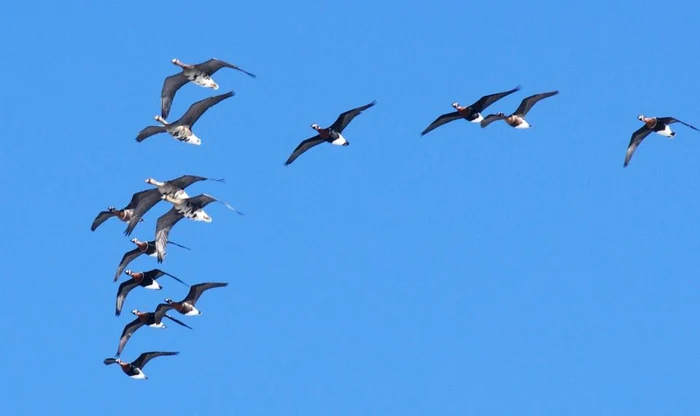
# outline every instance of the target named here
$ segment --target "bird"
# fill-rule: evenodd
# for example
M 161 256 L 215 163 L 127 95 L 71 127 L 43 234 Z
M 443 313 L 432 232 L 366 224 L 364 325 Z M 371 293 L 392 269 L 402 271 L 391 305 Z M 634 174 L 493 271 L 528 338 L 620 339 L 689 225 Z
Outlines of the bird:
M 228 283 L 216 282 L 208 282 L 206 283 L 202 283 L 191 286 L 187 295 L 183 300 L 176 302 L 169 298 L 165 299 L 163 304 L 159 304 L 156 310 L 166 310 L 173 309 L 182 314 L 188 316 L 201 315 L 201 312 L 194 306 L 204 291 L 215 288 L 228 286 Z
M 559 90 L 537 94 L 524 98 L 519 106 L 514 113 L 508 116 L 501 112 L 495 114 L 491 114 L 484 118 L 480 123 L 481 127 L 485 128 L 494 121 L 499 120 L 503 120 L 512 127 L 519 129 L 524 129 L 532 127 L 525 119 L 526 115 L 537 102 L 541 100 L 558 94 Z
M 674 138 L 676 133 L 671 130 L 670 125 L 677 122 L 682 124 L 694 130 L 699 131 L 696 127 L 672 117 L 646 117 L 641 113 L 637 118 L 645 124 L 632 134 L 627 150 L 623 167 L 627 167 L 636 149 L 639 145 L 650 133 L 654 132 L 668 138 Z
M 130 363 L 125 362 L 117 358 L 107 358 L 103 361 L 105 365 L 119 364 L 123 372 L 133 379 L 147 379 L 148 377 L 143 373 L 143 369 L 148 362 L 152 359 L 161 356 L 169 356 L 178 355 L 180 352 L 169 352 L 153 351 L 151 352 L 144 352 L 135 360 Z
M 328 142 L 334 145 L 347 146 L 351 143 L 342 136 L 342 132 L 353 119 L 363 111 L 375 105 L 376 100 L 366 105 L 341 113 L 337 119 L 330 127 L 322 128 L 317 124 L 313 123 L 310 127 L 317 131 L 317 135 L 303 141 L 298 145 L 284 164 L 285 166 L 289 165 L 304 152 L 317 145 L 324 142 Z
M 474 103 L 467 107 L 460 106 L 458 102 L 453 102 L 452 105 L 457 111 L 443 114 L 434 120 L 421 134 L 422 136 L 438 127 L 458 119 L 461 118 L 473 123 L 480 123 L 484 118 L 481 113 L 488 107 L 497 101 L 519 90 L 523 87 L 519 85 L 513 89 L 506 91 L 484 96 Z
M 113 281 L 116 282 L 123 271 L 129 263 L 142 254 L 146 254 L 149 256 L 155 257 L 156 253 L 155 241 L 145 242 L 141 241 L 136 238 L 132 238 L 131 240 L 137 247 L 129 252 L 125 253 L 118 267 Z M 189 248 L 168 240 L 168 243 L 178 246 L 185 249 L 190 250 Z
M 115 217 L 124 222 L 130 222 L 134 215 L 135 210 L 142 199 L 148 194 L 149 190 L 145 190 L 134 194 L 128 205 L 120 210 L 117 209 L 113 206 L 108 207 L 107 211 L 101 211 L 94 220 L 91 226 L 91 231 L 95 231 L 100 225 L 110 218 Z M 140 217 L 134 220 L 136 224 L 144 221 Z
M 137 224 L 140 222 L 143 215 L 159 202 L 164 199 L 170 202 L 176 201 L 180 198 L 187 198 L 188 196 L 184 189 L 196 182 L 207 180 L 218 182 L 225 182 L 225 178 L 217 179 L 191 175 L 184 175 L 177 178 L 163 182 L 158 181 L 152 178 L 148 178 L 144 181 L 150 184 L 156 186 L 156 189 L 149 189 L 135 194 L 134 199 L 138 195 L 137 201 L 127 227 L 123 234 L 130 236 Z
M 165 254 L 165 250 L 171 228 L 181 219 L 186 217 L 195 221 L 211 222 L 212 218 L 202 209 L 212 202 L 219 202 L 240 215 L 244 215 L 241 212 L 227 203 L 219 200 L 207 194 L 200 194 L 200 195 L 182 200 L 177 203 L 165 214 L 160 217 L 156 223 L 155 242 L 158 262 L 161 263 Z
M 129 339 L 138 329 L 145 325 L 155 328 L 165 329 L 166 325 L 162 323 L 163 316 L 187 328 L 192 329 L 192 328 L 179 320 L 167 315 L 164 308 L 161 309 L 154 312 L 143 312 L 135 309 L 130 312 L 136 316 L 136 318 L 125 326 L 120 338 L 117 351 L 114 357 L 119 357 Z
M 235 65 L 215 58 L 213 58 L 201 63 L 192 65 L 186 64 L 175 58 L 170 61 L 175 65 L 180 67 L 183 71 L 165 78 L 161 93 L 161 114 L 162 118 L 167 119 L 171 108 L 172 102 L 176 93 L 181 87 L 190 82 L 209 89 L 218 90 L 220 86 L 212 79 L 212 75 L 222 68 L 230 68 L 238 70 L 254 78 L 256 75 L 246 71 Z
M 157 281 L 158 278 L 166 275 L 181 283 L 186 286 L 190 286 L 178 278 L 159 269 L 154 269 L 144 272 L 135 272 L 127 269 L 123 272 L 132 278 L 123 282 L 122 282 L 118 288 L 116 300 L 116 316 L 119 316 L 125 300 L 130 291 L 136 287 L 139 286 L 152 290 L 161 290 L 162 286 Z
M 168 123 L 162 116 L 157 115 L 153 118 L 163 126 L 149 126 L 143 129 L 137 136 L 136 141 L 141 142 L 153 135 L 166 132 L 179 141 L 195 145 L 201 145 L 201 139 L 196 136 L 192 131 L 194 125 L 204 112 L 221 101 L 231 97 L 236 94 L 232 90 L 231 92 L 203 99 L 191 105 L 185 114 L 179 119 L 172 123 Z

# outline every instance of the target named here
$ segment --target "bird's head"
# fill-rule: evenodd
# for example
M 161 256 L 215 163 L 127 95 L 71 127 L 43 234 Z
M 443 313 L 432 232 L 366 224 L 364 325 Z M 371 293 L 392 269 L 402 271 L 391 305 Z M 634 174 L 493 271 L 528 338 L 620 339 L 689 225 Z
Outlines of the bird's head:
M 134 309 L 130 312 L 133 313 L 131 314 L 138 315 L 139 311 L 137 309 Z
M 644 121 L 645 117 L 643 114 L 640 114 L 637 118 L 639 119 L 637 120 Z
M 166 120 L 161 116 L 160 115 L 156 115 L 155 117 L 154 115 L 154 120 L 155 120 L 164 125 L 166 125 L 168 124 Z
M 116 211 L 116 208 L 113 206 L 109 206 L 108 209 L 109 213 L 110 212 Z
M 311 124 L 311 128 L 315 130 L 319 130 L 320 128 L 320 126 L 318 124 L 314 123 L 315 124 Z
M 454 102 L 451 104 L 453 108 L 457 109 L 459 108 L 459 104 L 458 102 Z
M 171 304 L 173 303 L 172 299 L 168 298 L 167 297 L 164 301 L 166 302 L 164 303 Z
M 123 272 L 127 275 L 132 276 L 133 272 L 132 270 L 128 269 L 127 269 Z
M 135 244 L 139 244 L 141 242 L 136 238 L 132 238 L 130 241 Z
M 506 116 L 503 112 L 499 112 L 498 111 L 497 116 L 502 117 L 506 117 Z

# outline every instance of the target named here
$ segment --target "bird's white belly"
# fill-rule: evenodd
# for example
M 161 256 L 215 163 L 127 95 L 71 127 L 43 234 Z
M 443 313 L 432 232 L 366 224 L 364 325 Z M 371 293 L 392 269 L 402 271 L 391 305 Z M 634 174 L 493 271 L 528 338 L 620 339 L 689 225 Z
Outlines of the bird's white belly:
M 184 126 L 178 126 L 168 132 L 175 138 L 180 141 L 191 144 L 196 145 L 201 145 L 201 141 L 188 127 Z
M 193 309 L 185 314 L 186 316 L 190 316 L 201 315 L 201 312 L 197 309 L 193 307 Z
M 200 210 L 196 211 L 192 217 L 190 218 L 195 221 L 199 221 L 208 222 L 206 223 L 212 222 L 212 218 L 204 211 L 200 209 Z
M 165 329 L 166 327 L 161 321 L 160 323 L 156 323 L 149 325 L 149 327 L 156 328 Z
M 339 137 L 331 142 L 334 145 L 342 146 L 346 144 L 347 142 L 347 141 L 339 132 L 338 135 Z
M 154 280 L 152 283 L 144 287 L 145 289 L 158 290 L 162 289 L 162 288 L 157 281 Z
M 481 113 L 478 113 L 478 117 L 476 119 L 472 120 L 470 120 L 470 122 L 475 123 L 480 123 L 484 118 Z
M 157 257 L 157 252 L 152 252 L 154 253 L 148 254 L 148 256 L 153 257 Z
M 669 125 L 666 125 L 664 129 L 665 130 L 658 131 L 657 133 L 665 137 L 672 138 L 674 135 Z
M 145 374 L 139 369 L 137 369 L 138 373 L 134 375 L 129 376 L 134 379 L 145 379 L 147 378 Z
M 522 122 L 518 125 L 514 127 L 517 129 L 526 129 L 531 127 L 529 123 L 526 120 L 522 119 L 521 118 Z

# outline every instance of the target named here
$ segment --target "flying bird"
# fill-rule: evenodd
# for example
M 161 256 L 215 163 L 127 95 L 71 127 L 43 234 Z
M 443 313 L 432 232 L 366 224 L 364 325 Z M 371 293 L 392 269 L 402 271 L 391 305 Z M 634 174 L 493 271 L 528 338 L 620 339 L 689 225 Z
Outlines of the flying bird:
M 211 222 L 212 218 L 202 209 L 212 202 L 219 202 L 240 215 L 244 215 L 227 203 L 219 200 L 207 194 L 202 194 L 194 197 L 185 199 L 177 203 L 165 214 L 160 217 L 156 224 L 155 242 L 158 262 L 162 262 L 170 231 L 175 224 L 185 217 L 195 221 Z
M 118 267 L 113 281 L 116 282 L 123 271 L 129 263 L 141 255 L 145 254 L 152 257 L 156 257 L 156 252 L 155 241 L 146 242 L 140 241 L 136 238 L 130 239 L 137 247 L 129 252 L 125 253 Z M 168 244 L 172 244 L 185 249 L 189 250 L 191 249 L 168 240 Z
M 482 128 L 486 127 L 493 122 L 497 120 L 503 120 L 512 127 L 519 129 L 524 129 L 532 127 L 525 119 L 526 115 L 537 102 L 541 100 L 559 94 L 558 90 L 554 91 L 537 94 L 524 98 L 519 106 L 514 113 L 508 116 L 501 112 L 489 115 L 480 122 Z
M 119 364 L 123 372 L 133 379 L 145 379 L 149 378 L 142 371 L 146 364 L 152 359 L 161 356 L 167 356 L 178 355 L 180 352 L 166 352 L 154 351 L 152 352 L 144 352 L 135 360 L 130 363 L 122 361 L 118 358 L 108 358 L 103 361 L 105 365 Z
M 195 307 L 196 303 L 205 290 L 222 287 L 226 287 L 229 283 L 210 282 L 192 285 L 185 299 L 175 303 L 171 298 L 166 298 L 164 304 L 159 304 L 156 310 L 163 310 L 163 313 L 171 308 L 182 314 L 188 316 L 201 315 L 201 312 Z
M 138 196 L 137 202 L 130 219 L 124 234 L 130 236 L 133 230 L 140 221 L 144 214 L 159 202 L 164 199 L 171 202 L 187 198 L 188 196 L 184 189 L 196 182 L 207 180 L 219 182 L 225 182 L 225 179 L 215 179 L 192 175 L 184 175 L 174 179 L 163 182 L 158 181 L 152 178 L 148 178 L 144 181 L 150 184 L 156 186 L 156 189 L 151 189 L 140 192 L 134 195 L 134 197 Z
M 671 130 L 670 125 L 677 122 L 682 124 L 694 130 L 699 131 L 696 127 L 672 117 L 646 117 L 643 115 L 639 115 L 637 119 L 645 123 L 644 125 L 633 133 L 628 146 L 623 167 L 626 167 L 629 163 L 636 149 L 639 145 L 650 133 L 654 132 L 662 136 L 669 138 L 674 138 L 676 133 Z
M 161 290 L 162 286 L 157 281 L 158 278 L 166 275 L 181 283 L 186 286 L 190 286 L 178 278 L 170 274 L 158 269 L 154 269 L 146 272 L 134 272 L 130 270 L 125 270 L 124 273 L 132 278 L 123 282 L 122 282 L 118 288 L 116 300 L 116 316 L 120 315 L 124 303 L 127 296 L 131 290 L 138 286 L 144 287 L 145 289 L 156 290 Z
M 342 136 L 342 132 L 353 119 L 363 111 L 375 105 L 376 100 L 364 106 L 353 109 L 340 114 L 336 121 L 329 128 L 322 128 L 317 124 L 310 125 L 318 134 L 301 142 L 292 153 L 288 159 L 284 164 L 286 166 L 290 164 L 303 153 L 315 146 L 321 143 L 326 142 L 340 146 L 346 146 L 350 143 Z
M 155 312 L 143 312 L 135 309 L 130 312 L 137 317 L 131 322 L 125 326 L 120 338 L 117 351 L 114 357 L 119 357 L 127 342 L 138 329 L 145 325 L 155 328 L 165 329 L 166 325 L 162 323 L 163 316 L 187 328 L 192 329 L 191 327 L 180 321 L 166 314 L 164 309 L 158 310 Z
M 191 105 L 185 114 L 179 119 L 172 123 L 168 123 L 161 115 L 157 115 L 153 118 L 162 124 L 162 126 L 149 126 L 143 129 L 137 136 L 136 141 L 141 142 L 153 135 L 166 132 L 179 141 L 195 145 L 201 145 L 201 140 L 193 133 L 192 129 L 197 120 L 211 107 L 223 100 L 233 96 L 235 92 L 231 91 L 223 94 L 203 99 Z
M 95 231 L 100 225 L 110 218 L 115 217 L 124 222 L 130 222 L 139 203 L 142 199 L 148 195 L 149 190 L 145 190 L 134 194 L 131 199 L 128 205 L 120 210 L 116 209 L 115 207 L 111 206 L 105 211 L 100 212 L 94 220 L 91 227 L 91 231 Z M 133 221 L 136 224 L 144 221 L 139 217 Z
M 254 78 L 256 75 L 246 71 L 235 65 L 215 58 L 209 60 L 198 64 L 193 65 L 185 64 L 175 58 L 170 61 L 181 68 L 182 71 L 166 78 L 164 81 L 161 93 L 161 114 L 162 118 L 167 119 L 171 108 L 172 102 L 176 93 L 181 87 L 190 82 L 209 89 L 219 90 L 219 85 L 212 79 L 212 75 L 222 68 L 229 68 L 238 70 Z
M 481 113 L 488 107 L 497 101 L 521 89 L 520 85 L 515 88 L 507 91 L 484 96 L 469 106 L 465 107 L 460 106 L 458 102 L 453 102 L 452 105 L 457 111 L 443 114 L 434 120 L 421 134 L 422 136 L 440 126 L 461 118 L 473 123 L 480 123 L 484 118 Z

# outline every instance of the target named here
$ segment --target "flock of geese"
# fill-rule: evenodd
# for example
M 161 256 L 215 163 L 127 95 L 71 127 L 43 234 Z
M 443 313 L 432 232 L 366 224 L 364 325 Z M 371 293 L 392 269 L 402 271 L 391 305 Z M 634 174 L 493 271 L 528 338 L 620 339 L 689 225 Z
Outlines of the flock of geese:
M 236 208 L 207 194 L 190 197 L 184 189 L 197 182 L 204 181 L 224 182 L 224 180 L 191 175 L 183 176 L 162 182 L 152 178 L 145 179 L 153 187 L 133 194 L 129 204 L 120 210 L 112 206 L 98 214 L 91 227 L 92 232 L 110 218 L 114 217 L 128 224 L 123 234 L 130 236 L 145 214 L 159 202 L 164 201 L 172 205 L 169 211 L 158 218 L 153 241 L 143 241 L 133 238 L 136 248 L 124 254 L 114 277 L 115 283 L 123 273 L 129 277 L 119 285 L 116 298 L 116 316 L 120 315 L 128 294 L 137 287 L 154 290 L 163 289 L 156 279 L 167 276 L 186 286 L 185 282 L 173 275 L 158 269 L 136 272 L 125 268 L 142 254 L 156 258 L 159 264 L 163 262 L 168 244 L 189 250 L 189 248 L 169 240 L 170 231 L 183 218 L 203 222 L 212 222 L 211 217 L 203 210 L 209 203 L 218 202 L 235 212 L 242 215 Z M 255 78 L 255 75 L 227 62 L 214 58 L 192 66 L 175 59 L 171 62 L 182 70 L 164 80 L 161 95 L 161 112 L 153 118 L 160 124 L 144 128 L 135 138 L 138 143 L 160 133 L 167 133 L 176 140 L 194 145 L 201 145 L 202 140 L 193 133 L 193 126 L 209 108 L 233 96 L 233 91 L 203 99 L 191 105 L 181 117 L 172 123 L 167 121 L 174 97 L 178 90 L 190 82 L 203 87 L 218 90 L 219 86 L 211 76 L 222 68 L 235 69 Z M 119 364 L 124 373 L 133 378 L 146 379 L 143 368 L 149 360 L 159 356 L 175 355 L 179 352 L 161 351 L 143 352 L 132 362 L 125 362 L 119 358 L 128 341 L 138 329 L 146 325 L 155 328 L 165 328 L 164 318 L 190 329 L 188 325 L 168 314 L 172 309 L 182 315 L 190 316 L 202 314 L 195 306 L 204 291 L 227 286 L 226 282 L 205 282 L 191 286 L 186 296 L 180 302 L 167 298 L 151 312 L 132 310 L 136 318 L 125 326 L 119 340 L 116 355 L 104 360 L 105 365 Z M 512 89 L 484 96 L 465 108 L 455 101 L 452 105 L 455 111 L 440 115 L 421 132 L 421 137 L 443 125 L 462 118 L 485 128 L 495 121 L 502 120 L 514 129 L 525 129 L 533 127 L 525 118 L 537 102 L 559 94 L 558 90 L 535 94 L 524 98 L 512 114 L 497 112 L 483 116 L 483 112 L 494 103 L 520 90 L 521 85 Z M 332 125 L 324 128 L 315 123 L 310 126 L 317 132 L 314 136 L 301 141 L 283 165 L 290 165 L 302 154 L 313 147 L 325 142 L 338 146 L 348 146 L 350 142 L 343 136 L 343 131 L 355 117 L 376 104 L 374 100 L 367 104 L 341 113 Z M 670 129 L 671 124 L 678 122 L 692 129 L 700 131 L 691 125 L 672 117 L 646 117 L 640 114 L 637 118 L 645 124 L 632 134 L 625 156 L 624 167 L 628 165 L 637 147 L 652 132 L 670 138 L 677 134 Z
M 190 286 L 174 275 L 157 268 L 146 271 L 134 271 L 126 268 L 139 256 L 144 255 L 156 258 L 158 263 L 162 263 L 167 253 L 166 248 L 168 244 L 189 250 L 189 248 L 169 240 L 170 231 L 183 218 L 201 222 L 211 222 L 212 218 L 203 209 L 212 202 L 219 202 L 238 214 L 243 215 L 236 208 L 207 194 L 191 196 L 184 190 L 192 184 L 203 181 L 224 182 L 224 179 L 215 179 L 192 175 L 185 175 L 163 182 L 148 177 L 145 181 L 152 187 L 134 194 L 128 205 L 121 209 L 111 206 L 97 215 L 90 227 L 93 232 L 106 221 L 113 217 L 127 223 L 124 233 L 128 237 L 143 220 L 144 215 L 160 202 L 164 201 L 172 206 L 169 210 L 157 219 L 153 240 L 142 241 L 136 238 L 130 240 L 137 246 L 123 255 L 114 277 L 114 283 L 124 274 L 128 277 L 117 288 L 115 315 L 120 316 L 129 293 L 138 287 L 153 290 L 163 289 L 157 279 L 167 276 L 184 285 Z M 194 124 L 209 108 L 234 95 L 233 91 L 204 99 L 193 104 L 177 121 L 170 123 L 166 121 L 176 92 L 189 82 L 216 90 L 220 87 L 211 77 L 220 68 L 232 68 L 243 72 L 252 77 L 256 76 L 234 65 L 214 58 L 196 65 L 189 65 L 173 58 L 172 62 L 183 70 L 165 79 L 161 94 L 161 113 L 154 118 L 162 125 L 145 127 L 135 139 L 140 142 L 156 134 L 166 132 L 179 141 L 200 146 L 201 141 L 192 131 Z M 228 286 L 227 282 L 205 282 L 192 285 L 186 295 L 179 302 L 167 297 L 151 311 L 131 310 L 135 318 L 125 325 L 118 342 L 117 350 L 114 356 L 104 360 L 105 365 L 118 364 L 124 373 L 133 379 L 147 379 L 143 367 L 155 357 L 178 355 L 178 351 L 152 351 L 144 352 L 131 362 L 122 361 L 120 357 L 130 338 L 142 327 L 165 328 L 164 318 L 184 327 L 192 329 L 189 325 L 167 313 L 173 311 L 186 316 L 194 316 L 202 314 L 195 305 L 206 290 Z

